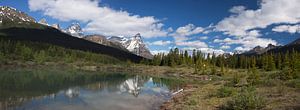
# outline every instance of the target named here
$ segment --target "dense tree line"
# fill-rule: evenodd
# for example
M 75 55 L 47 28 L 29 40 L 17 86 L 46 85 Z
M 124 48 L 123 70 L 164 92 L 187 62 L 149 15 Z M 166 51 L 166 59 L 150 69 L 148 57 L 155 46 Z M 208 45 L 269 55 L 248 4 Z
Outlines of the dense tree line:
M 35 42 L 25 41 L 19 41 L 11 40 L 0 38 L 0 64 L 4 64 L 9 62 L 16 61 L 22 62 L 31 61 L 40 64 L 47 62 L 60 62 L 64 63 L 83 62 L 97 63 L 114 64 L 121 63 L 122 61 L 110 56 L 100 54 L 89 52 L 64 48 L 62 47 L 49 44 Z
M 194 67 L 196 72 L 207 69 L 210 69 L 212 74 L 216 74 L 216 68 L 220 69 L 222 73 L 226 72 L 226 68 L 241 69 L 262 69 L 268 71 L 280 70 L 292 77 L 296 76 L 296 73 L 300 71 L 300 53 L 296 51 L 289 51 L 285 53 L 265 53 L 267 54 L 249 56 L 237 54 L 230 55 L 226 54 L 217 55 L 213 53 L 214 54 L 205 54 L 200 51 L 194 50 L 190 53 L 187 51 L 182 51 L 177 48 L 169 50 L 171 51 L 168 54 L 160 53 L 154 56 L 153 60 L 149 61 L 144 60 L 143 63 L 151 65 L 162 66 L 170 66 L 172 67 L 181 65 L 190 66 Z

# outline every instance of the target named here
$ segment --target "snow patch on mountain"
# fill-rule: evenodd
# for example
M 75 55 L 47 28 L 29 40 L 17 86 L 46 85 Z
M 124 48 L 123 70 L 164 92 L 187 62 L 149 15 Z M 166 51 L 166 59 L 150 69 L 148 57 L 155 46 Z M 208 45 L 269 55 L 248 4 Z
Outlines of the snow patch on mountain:
M 11 7 L 5 6 L 0 6 L 0 20 L 2 24 L 4 20 L 7 20 L 16 22 L 20 23 L 29 22 L 36 22 L 35 19 L 29 16 L 23 12 L 19 11 L 16 9 Z
M 75 37 L 81 38 L 85 37 L 84 36 L 82 29 L 83 28 L 81 28 L 79 23 L 72 23 L 68 28 L 64 30 L 64 32 L 71 35 Z
M 143 41 L 141 36 L 139 33 L 137 34 L 131 38 L 129 39 L 123 36 L 116 36 L 108 37 L 108 41 L 109 40 L 113 42 L 118 42 L 122 44 L 126 49 L 135 54 L 139 56 L 140 56 L 151 59 L 153 58 L 153 56 L 149 50 L 146 45 Z

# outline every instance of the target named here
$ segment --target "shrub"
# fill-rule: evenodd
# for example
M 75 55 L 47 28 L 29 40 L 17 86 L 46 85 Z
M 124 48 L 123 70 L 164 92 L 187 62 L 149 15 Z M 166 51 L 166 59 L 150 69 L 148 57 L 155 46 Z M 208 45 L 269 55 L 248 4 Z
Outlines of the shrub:
M 46 51 L 41 50 L 41 51 L 35 53 L 34 56 L 34 60 L 38 63 L 40 64 L 46 61 L 47 60 L 47 56 L 45 52 Z
M 252 68 L 248 73 L 249 75 L 247 79 L 247 82 L 252 85 L 254 85 L 258 84 L 260 80 L 260 76 L 256 68 Z
M 298 79 L 293 79 L 287 82 L 287 86 L 300 89 L 300 78 L 296 78 Z
M 284 67 L 282 71 L 281 72 L 280 71 L 278 75 L 279 79 L 284 80 L 288 80 L 293 78 L 293 72 L 291 68 L 289 67 Z
M 217 95 L 216 93 L 217 97 L 222 98 L 230 96 L 233 94 L 233 89 L 230 87 L 222 86 L 219 90 L 218 88 Z
M 244 87 L 239 94 L 235 95 L 232 100 L 228 101 L 221 109 L 230 110 L 258 110 L 263 109 L 266 105 L 264 99 L 260 96 L 258 96 L 253 87 Z

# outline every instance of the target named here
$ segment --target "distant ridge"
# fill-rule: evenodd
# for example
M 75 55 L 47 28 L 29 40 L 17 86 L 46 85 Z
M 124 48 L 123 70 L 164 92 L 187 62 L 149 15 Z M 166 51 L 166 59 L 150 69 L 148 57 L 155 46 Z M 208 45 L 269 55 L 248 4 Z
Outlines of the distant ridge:
M 116 58 L 125 61 L 129 60 L 135 62 L 140 62 L 143 58 L 134 54 L 130 53 L 130 52 L 104 45 L 88 41 L 80 38 L 74 37 L 59 30 L 50 26 L 44 25 L 38 23 L 31 17 L 24 13 L 13 8 L 0 6 L 0 10 L 1 14 L 0 19 L 1 20 L 0 25 L 0 37 L 2 38 L 14 40 L 30 41 L 35 42 L 46 43 L 64 47 L 67 48 L 92 52 L 106 55 L 115 57 Z

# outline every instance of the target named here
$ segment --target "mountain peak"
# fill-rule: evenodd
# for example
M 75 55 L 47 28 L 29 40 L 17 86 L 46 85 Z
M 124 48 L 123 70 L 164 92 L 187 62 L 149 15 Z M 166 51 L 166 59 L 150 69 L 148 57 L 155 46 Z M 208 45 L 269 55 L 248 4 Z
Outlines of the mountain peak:
M 47 19 L 43 18 L 37 23 L 44 25 L 49 26 L 49 25 L 46 20 Z
M 67 33 L 73 36 L 81 38 L 83 37 L 83 32 L 81 27 L 79 23 L 73 23 L 64 31 Z
M 5 6 L 0 6 L 0 23 L 3 23 L 1 22 L 5 20 L 8 21 L 13 21 L 18 23 L 29 22 L 35 22 L 35 19 L 31 17 L 23 12 L 19 11 L 16 9 L 11 7 Z
M 141 39 L 141 35 L 142 34 L 138 33 L 134 36 L 132 37 L 136 39 Z

